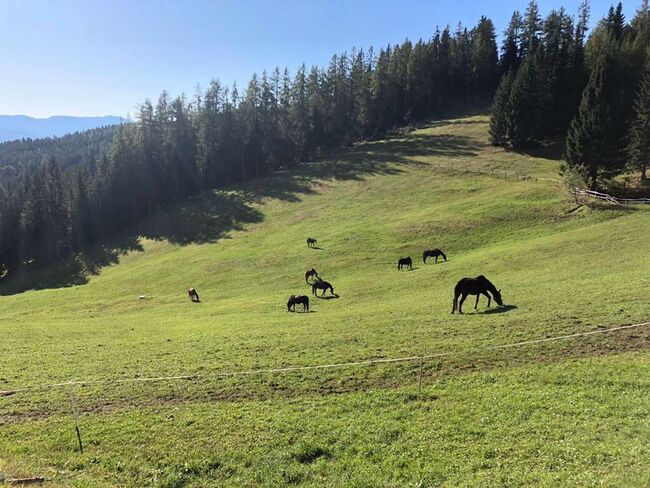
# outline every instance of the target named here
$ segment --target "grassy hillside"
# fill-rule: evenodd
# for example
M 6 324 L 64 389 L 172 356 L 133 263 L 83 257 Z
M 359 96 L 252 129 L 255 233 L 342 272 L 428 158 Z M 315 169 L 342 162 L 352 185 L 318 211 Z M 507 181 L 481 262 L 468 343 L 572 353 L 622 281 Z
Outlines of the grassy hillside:
M 422 394 L 417 395 L 418 362 L 244 377 L 200 378 L 189 381 L 111 384 L 29 391 L 0 398 L 0 473 L 44 475 L 63 485 L 206 486 L 216 478 L 220 485 L 284 484 L 378 486 L 483 486 L 491 479 L 502 485 L 638 485 L 648 484 L 650 392 L 648 381 L 648 327 L 502 351 L 472 349 L 643 321 L 650 318 L 648 294 L 650 259 L 650 209 L 594 206 L 575 210 L 555 184 L 534 177 L 556 177 L 558 161 L 504 152 L 487 145 L 487 118 L 479 116 L 438 122 L 399 139 L 359 145 L 339 158 L 307 165 L 293 172 L 202 196 L 149 222 L 142 232 L 141 250 L 129 253 L 80 286 L 0 296 L 0 390 L 80 379 L 97 380 L 172 375 L 207 375 L 220 372 L 410 356 L 441 352 L 458 354 L 425 362 Z M 466 300 L 464 316 L 450 314 L 453 287 L 459 278 L 484 274 L 501 289 L 507 308 L 487 309 L 484 297 L 475 313 L 473 297 Z M 333 285 L 339 299 L 312 299 L 312 313 L 289 314 L 285 306 L 288 295 L 309 292 L 303 273 L 312 266 Z M 70 411 L 78 407 L 87 444 L 84 455 L 77 453 Z M 442 247 L 449 262 L 422 264 L 423 249 Z M 397 258 L 413 257 L 415 270 L 397 272 Z M 184 289 L 196 287 L 203 303 L 191 304 Z M 321 249 L 307 249 L 305 238 L 315 236 Z M 534 176 L 524 181 L 512 179 L 516 174 Z

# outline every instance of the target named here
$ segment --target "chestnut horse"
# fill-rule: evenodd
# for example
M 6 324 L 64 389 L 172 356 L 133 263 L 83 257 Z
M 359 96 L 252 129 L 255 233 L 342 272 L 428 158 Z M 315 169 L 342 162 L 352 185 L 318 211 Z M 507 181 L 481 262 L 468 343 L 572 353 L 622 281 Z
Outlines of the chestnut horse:
M 303 304 L 303 312 L 309 311 L 309 300 L 308 296 L 302 295 L 297 296 L 295 295 L 291 295 L 288 300 L 287 307 L 288 311 L 295 312 L 295 308 L 296 304 Z
M 306 271 L 305 276 L 305 280 L 308 285 L 309 283 L 309 279 L 312 278 L 318 279 L 318 274 L 315 269 L 311 268 L 313 269 Z
M 400 258 L 398 262 L 398 270 L 402 270 L 404 268 L 402 267 L 407 267 L 412 270 L 412 260 L 409 256 L 405 258 Z
M 437 262 L 437 258 L 441 256 L 444 260 L 446 263 L 446 257 L 444 253 L 439 249 L 435 249 L 429 250 L 425 250 L 423 253 L 423 261 L 425 265 L 427 257 L 434 257 L 435 259 L 436 264 Z

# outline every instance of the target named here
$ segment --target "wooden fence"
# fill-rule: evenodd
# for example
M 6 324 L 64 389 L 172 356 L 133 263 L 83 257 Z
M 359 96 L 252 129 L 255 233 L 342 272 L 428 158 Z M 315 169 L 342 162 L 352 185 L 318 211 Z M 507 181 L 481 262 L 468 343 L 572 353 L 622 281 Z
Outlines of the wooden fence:
M 650 204 L 650 198 L 637 198 L 639 199 L 621 198 L 617 197 L 607 194 L 595 191 L 576 188 L 571 189 L 572 194 L 602 200 L 616 205 L 631 204 Z

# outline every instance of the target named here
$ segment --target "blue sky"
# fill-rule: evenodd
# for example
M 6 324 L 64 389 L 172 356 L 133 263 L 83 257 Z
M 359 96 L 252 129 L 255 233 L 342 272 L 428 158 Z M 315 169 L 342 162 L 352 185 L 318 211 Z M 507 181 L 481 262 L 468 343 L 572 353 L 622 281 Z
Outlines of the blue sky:
M 41 117 L 57 114 L 76 115 L 128 115 L 146 96 L 155 99 L 164 88 L 173 95 L 183 92 L 192 94 L 197 83 L 204 87 L 213 77 L 229 84 L 236 79 L 242 87 L 253 72 L 287 66 L 293 72 L 300 63 L 325 65 L 333 53 L 356 47 L 379 46 L 402 41 L 406 37 L 415 40 L 430 37 L 436 26 L 464 24 L 472 27 L 482 14 L 492 18 L 500 35 L 515 9 L 524 10 L 528 0 L 413 0 L 409 1 L 353 0 L 206 1 L 202 0 L 168 1 L 134 0 L 0 0 L 0 61 L 3 69 L 0 78 L 0 114 L 24 114 Z M 564 5 L 571 14 L 575 13 L 580 0 L 538 0 L 542 14 Z M 592 0 L 592 22 L 607 12 L 611 1 Z M 624 4 L 626 15 L 631 17 L 641 0 Z

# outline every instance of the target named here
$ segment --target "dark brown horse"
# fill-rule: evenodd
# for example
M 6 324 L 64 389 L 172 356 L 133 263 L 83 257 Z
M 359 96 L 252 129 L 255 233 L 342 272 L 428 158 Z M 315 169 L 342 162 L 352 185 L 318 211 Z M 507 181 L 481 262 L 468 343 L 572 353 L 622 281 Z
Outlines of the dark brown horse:
M 412 260 L 409 256 L 405 258 L 400 258 L 398 262 L 398 270 L 402 270 L 404 268 L 402 267 L 407 267 L 412 270 Z
M 196 290 L 192 287 L 191 287 L 187 289 L 188 293 L 188 294 L 192 302 L 200 302 L 200 299 L 198 294 Z
M 499 306 L 503 305 L 501 293 L 485 276 L 481 275 L 475 278 L 462 278 L 455 287 L 454 294 L 453 304 L 451 313 L 453 314 L 457 308 L 460 314 L 462 314 L 462 306 L 468 294 L 469 295 L 476 295 L 475 309 L 477 309 L 479 298 L 481 294 L 485 295 L 488 299 L 488 308 L 493 297 Z M 461 296 L 460 302 L 458 302 L 458 297 Z M 490 296 L 489 291 L 492 295 L 492 297 Z
M 437 262 L 437 258 L 441 256 L 444 260 L 446 263 L 446 257 L 444 253 L 439 249 L 435 248 L 437 249 L 427 250 L 423 251 L 423 261 L 425 265 L 427 257 L 434 257 L 435 259 L 436 264 Z
M 308 285 L 309 283 L 309 279 L 311 278 L 318 279 L 318 274 L 315 269 L 314 270 L 313 268 L 305 272 L 305 280 Z
M 332 285 L 328 282 L 318 279 L 320 280 L 318 280 L 312 284 L 312 293 L 317 296 L 317 290 L 319 289 L 323 290 L 322 295 L 320 296 L 324 296 L 327 290 L 329 289 L 331 294 L 334 296 L 334 291 Z
M 313 247 L 317 244 L 317 240 L 314 238 L 309 237 L 306 241 L 308 246 L 309 247 Z
M 288 311 L 295 312 L 295 308 L 296 304 L 303 304 L 303 312 L 309 311 L 309 298 L 305 295 L 301 295 L 297 296 L 295 295 L 291 295 L 288 300 L 287 307 Z

